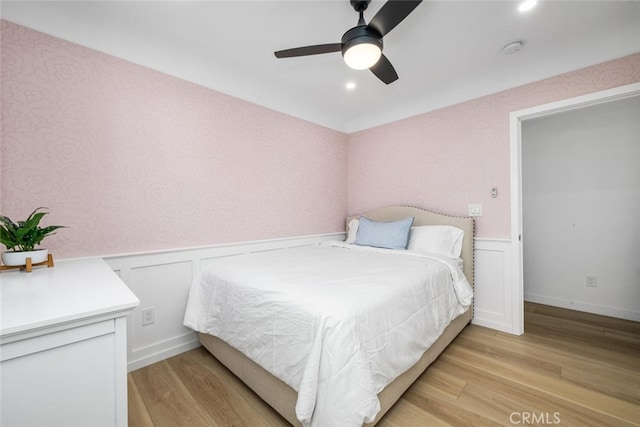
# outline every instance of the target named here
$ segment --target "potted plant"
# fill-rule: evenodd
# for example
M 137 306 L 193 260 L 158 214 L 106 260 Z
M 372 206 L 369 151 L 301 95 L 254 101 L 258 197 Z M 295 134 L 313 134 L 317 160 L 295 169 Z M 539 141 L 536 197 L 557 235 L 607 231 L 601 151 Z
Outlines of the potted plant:
M 9 251 L 2 253 L 2 260 L 4 265 L 9 266 L 18 266 L 25 265 L 27 258 L 31 258 L 32 265 L 47 260 L 48 250 L 34 248 L 47 236 L 53 234 L 54 231 L 65 226 L 54 225 L 45 227 L 39 227 L 40 220 L 49 212 L 38 212 L 44 207 L 39 207 L 32 212 L 26 220 L 16 222 L 5 216 L 0 215 L 0 241 Z

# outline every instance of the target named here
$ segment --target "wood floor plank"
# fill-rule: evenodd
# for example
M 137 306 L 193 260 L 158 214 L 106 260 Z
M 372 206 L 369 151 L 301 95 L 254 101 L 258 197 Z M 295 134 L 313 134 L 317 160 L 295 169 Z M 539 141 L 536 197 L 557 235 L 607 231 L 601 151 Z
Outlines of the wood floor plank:
M 637 353 L 640 352 L 640 343 L 634 340 L 627 340 L 621 339 L 612 333 L 606 335 L 604 327 L 591 324 L 584 324 L 574 320 L 560 319 L 534 313 L 527 316 L 527 320 L 525 328 L 525 333 L 534 334 L 539 334 L 543 333 L 546 336 L 558 336 L 569 337 L 577 343 L 584 343 L 589 344 L 596 338 L 600 347 L 605 349 L 625 352 L 632 350 Z
M 419 408 L 407 399 L 401 399 L 391 408 L 379 422 L 375 427 L 397 427 L 420 426 L 455 427 L 455 425 L 446 422 L 435 415 L 425 411 L 421 408 Z
M 629 332 L 635 335 L 640 334 L 640 322 L 600 315 L 574 310 L 568 310 L 563 308 L 527 302 L 525 305 L 529 311 L 555 318 L 572 321 L 576 321 L 582 324 L 591 325 L 595 325 L 602 328 Z
M 153 427 L 154 425 L 136 384 L 131 374 L 129 374 L 127 378 L 128 392 L 128 411 L 129 425 L 141 427 Z
M 640 404 L 640 373 L 627 370 L 621 370 L 612 368 L 600 369 L 592 363 L 586 363 L 579 361 L 563 368 L 561 376 L 563 379 L 585 388 L 604 393 L 637 405 Z
M 544 391 L 539 390 L 529 384 L 523 384 L 516 379 L 512 380 L 498 377 L 493 372 L 481 370 L 453 359 L 440 358 L 436 363 L 449 371 L 455 371 L 466 378 L 470 385 L 466 388 L 458 401 L 459 405 L 472 406 L 485 416 L 503 425 L 512 425 L 511 417 L 514 412 L 519 413 L 553 414 L 558 412 L 564 424 L 582 426 L 612 426 L 621 424 L 619 420 L 577 404 L 561 399 L 554 398 Z M 486 404 L 487 400 L 491 404 Z
M 625 330 L 613 329 L 604 327 L 604 333 L 607 338 L 614 339 L 624 345 L 626 345 L 630 348 L 634 348 L 640 352 L 638 348 L 638 344 L 637 339 L 639 332 L 634 332 Z
M 549 406 L 549 400 L 541 394 L 532 393 L 514 388 L 487 389 L 476 384 L 469 384 L 458 403 L 463 405 L 501 425 L 529 424 L 521 422 L 523 418 L 535 416 L 544 421 L 534 424 L 553 424 L 560 423 L 564 426 L 571 425 L 583 427 L 613 427 L 619 424 L 617 420 L 597 414 L 593 415 L 574 408 L 561 402 Z
M 132 377 L 136 383 L 155 427 L 191 426 L 195 427 L 216 426 L 225 427 L 219 420 L 215 420 L 206 415 L 185 387 L 179 378 L 171 368 L 168 359 L 132 373 Z
M 577 359 L 586 360 L 618 367 L 623 367 L 631 370 L 640 371 L 640 355 L 634 350 L 629 349 L 623 346 L 623 348 L 605 348 L 598 338 L 585 339 L 573 336 L 570 331 L 566 332 L 560 332 L 549 330 L 541 326 L 537 327 L 526 322 L 525 333 L 521 336 L 515 336 L 504 333 L 498 333 L 499 337 L 507 339 L 514 343 L 521 343 L 543 349 L 550 352 L 558 352 Z M 638 340 L 640 340 L 640 334 L 638 334 Z
M 179 355 L 169 360 L 173 369 L 183 382 L 190 393 L 206 413 L 226 426 L 250 427 L 258 425 L 266 427 L 276 427 L 289 424 L 281 416 L 274 411 L 253 392 L 203 348 L 199 348 L 187 355 Z
M 639 323 L 525 302 L 525 335 L 516 336 L 470 324 L 400 399 L 379 423 L 379 427 L 448 426 L 500 426 L 526 425 L 519 416 L 545 417 L 553 425 L 556 412 L 562 426 L 598 427 L 640 426 L 640 327 Z M 129 379 L 129 426 L 233 426 L 244 427 L 257 426 L 282 427 L 290 425 L 206 351 L 198 348 L 131 373 Z
M 437 396 L 441 399 L 447 399 L 452 401 L 456 401 L 462 393 L 467 383 L 466 379 L 462 379 L 457 373 L 454 375 L 448 371 L 434 364 L 421 376 L 420 381 L 416 381 L 413 386 L 416 392 L 433 396 Z
M 530 366 L 533 372 L 539 365 L 556 367 L 558 377 L 572 382 L 583 387 L 608 394 L 633 403 L 640 403 L 640 371 L 636 371 L 609 363 L 605 364 L 600 360 L 588 360 L 527 343 L 502 336 L 497 336 L 493 341 L 488 341 L 473 335 L 462 334 L 456 342 L 470 349 L 474 349 L 493 356 L 498 360 L 502 360 L 509 364 L 511 360 L 528 360 L 524 364 Z M 541 373 L 545 372 L 537 370 Z
M 537 352 L 529 346 L 523 344 L 518 342 L 514 342 L 509 345 L 505 345 L 505 340 L 501 340 L 499 336 L 495 336 L 493 340 L 488 340 L 483 337 L 472 333 L 472 328 L 468 329 L 456 339 L 457 343 L 463 345 L 465 348 L 480 354 L 484 354 L 498 361 L 514 366 L 544 375 L 554 376 L 560 379 L 562 368 L 561 359 L 548 357 L 548 350 Z
M 437 420 L 437 425 L 442 424 L 457 426 L 499 426 L 501 424 L 486 416 L 486 414 L 477 412 L 472 408 L 460 405 L 457 401 L 453 402 L 446 400 L 438 399 L 437 397 L 420 393 L 411 389 L 402 397 L 421 409 L 431 417 Z
M 636 420 L 638 416 L 638 406 L 605 394 L 581 387 L 574 384 L 554 377 L 542 375 L 521 369 L 517 366 L 506 365 L 485 355 L 475 353 L 462 347 L 450 347 L 450 351 L 442 355 L 447 360 L 453 360 L 470 368 L 482 370 L 490 372 L 506 381 L 513 381 L 519 384 L 528 386 L 533 389 L 547 394 L 555 400 L 564 400 L 593 410 L 597 412 L 608 414 L 623 422 Z

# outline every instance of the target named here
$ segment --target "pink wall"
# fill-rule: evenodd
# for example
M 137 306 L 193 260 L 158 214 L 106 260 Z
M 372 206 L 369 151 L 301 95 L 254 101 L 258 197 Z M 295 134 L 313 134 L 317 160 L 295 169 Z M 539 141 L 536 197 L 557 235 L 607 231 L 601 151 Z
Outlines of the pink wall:
M 345 215 L 390 204 L 410 204 L 466 216 L 468 203 L 482 203 L 484 216 L 477 221 L 477 236 L 491 238 L 510 238 L 509 112 L 640 81 L 640 53 L 360 132 L 348 136 L 2 20 L 1 71 L 0 214 L 22 217 L 38 206 L 48 206 L 52 212 L 45 222 L 71 226 L 44 242 L 59 257 L 102 255 L 341 231 Z M 492 200 L 489 189 L 498 187 L 499 197 Z
M 49 206 L 51 213 L 43 223 L 71 226 L 43 242 L 58 258 L 122 253 L 341 231 L 347 210 L 347 136 L 342 134 L 217 92 L 5 21 L 1 21 L 1 160 L 0 213 L 21 219 L 37 206 Z
M 640 82 L 640 53 L 629 56 L 494 94 L 403 120 L 349 135 L 348 174 L 349 213 L 353 214 L 389 204 L 409 204 L 459 215 L 466 215 L 469 203 L 482 203 L 484 215 L 476 221 L 476 236 L 490 238 L 510 238 L 510 161 L 509 112 L 637 82 Z M 498 198 L 492 199 L 490 193 L 492 187 L 498 187 Z

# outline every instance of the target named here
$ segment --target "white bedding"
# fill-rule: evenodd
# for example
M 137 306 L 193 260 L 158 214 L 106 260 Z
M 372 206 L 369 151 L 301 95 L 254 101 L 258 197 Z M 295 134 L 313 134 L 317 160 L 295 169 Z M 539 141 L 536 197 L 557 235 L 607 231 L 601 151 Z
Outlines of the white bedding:
M 400 251 L 362 247 L 336 241 L 321 245 L 224 258 L 217 261 L 195 280 L 190 292 L 184 324 L 197 331 L 217 336 L 243 353 L 298 392 L 296 415 L 305 426 L 359 426 L 374 419 L 380 407 L 377 395 L 386 385 L 415 363 L 454 318 L 466 311 L 472 301 L 472 290 L 455 260 Z

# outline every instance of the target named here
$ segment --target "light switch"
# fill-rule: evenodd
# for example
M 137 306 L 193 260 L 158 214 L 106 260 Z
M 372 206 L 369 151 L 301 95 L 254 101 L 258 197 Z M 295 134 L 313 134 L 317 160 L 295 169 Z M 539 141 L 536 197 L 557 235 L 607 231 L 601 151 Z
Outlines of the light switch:
M 469 210 L 469 216 L 474 217 L 482 216 L 482 205 L 480 204 L 470 204 L 468 208 Z

